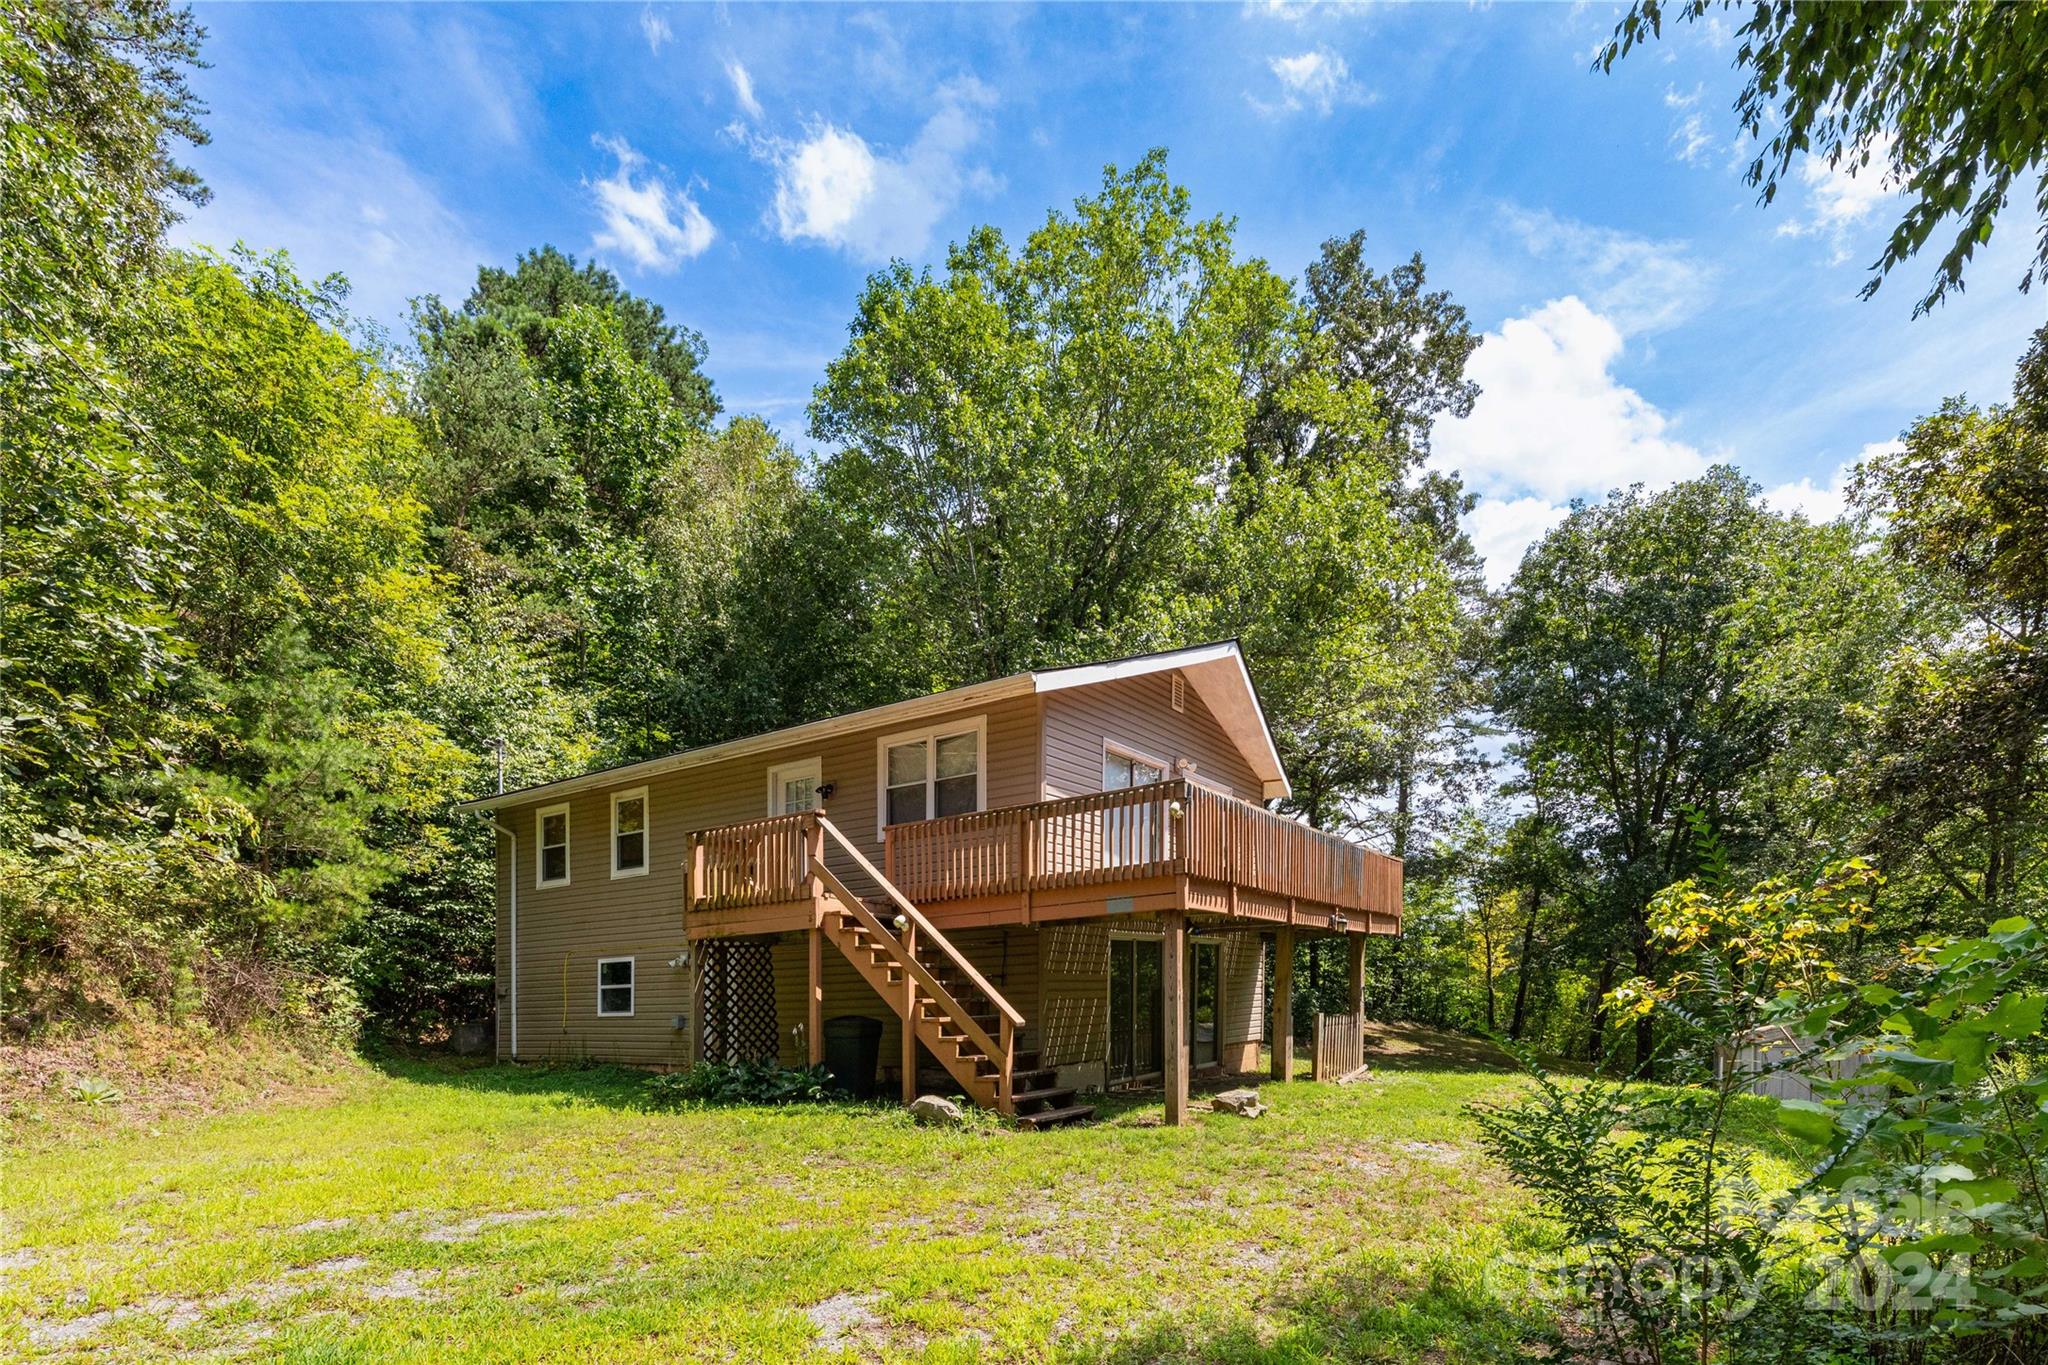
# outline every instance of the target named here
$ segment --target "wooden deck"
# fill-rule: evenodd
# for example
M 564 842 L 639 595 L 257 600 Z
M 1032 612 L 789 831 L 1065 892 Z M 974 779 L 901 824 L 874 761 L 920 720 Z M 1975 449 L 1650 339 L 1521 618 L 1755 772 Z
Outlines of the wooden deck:
M 1130 916 L 1154 919 L 1160 925 L 1168 1123 L 1187 1120 L 1187 936 L 1192 920 L 1271 931 L 1277 943 L 1272 991 L 1276 1068 L 1292 1059 L 1292 945 L 1297 932 L 1346 935 L 1354 1014 L 1362 1001 L 1364 936 L 1400 932 L 1402 869 L 1400 861 L 1181 779 L 1141 787 L 887 827 L 880 869 L 819 810 L 695 831 L 687 841 L 684 924 L 689 940 L 797 932 L 808 935 L 806 1034 L 811 1062 L 821 1060 L 821 956 L 827 942 L 844 954 L 902 1022 L 904 1102 L 912 1100 L 920 1045 L 948 1069 L 969 1098 L 1030 1123 L 1086 1113 L 1086 1106 L 1050 1107 L 1073 1092 L 1016 1087 L 1019 1074 L 1038 1075 L 1015 1041 L 1025 1018 L 947 939 L 944 929 Z M 692 1014 L 703 1018 L 702 953 L 692 953 Z
M 1148 786 L 891 826 L 884 831 L 883 879 L 942 926 L 1029 924 L 1098 916 L 1153 915 L 1169 911 L 1314 931 L 1361 934 L 1398 934 L 1402 900 L 1401 861 L 1189 782 L 1176 779 Z M 691 836 L 688 930 L 692 938 L 784 931 L 809 927 L 813 894 L 801 814 L 699 831 Z M 860 886 L 855 889 L 880 898 L 885 888 Z

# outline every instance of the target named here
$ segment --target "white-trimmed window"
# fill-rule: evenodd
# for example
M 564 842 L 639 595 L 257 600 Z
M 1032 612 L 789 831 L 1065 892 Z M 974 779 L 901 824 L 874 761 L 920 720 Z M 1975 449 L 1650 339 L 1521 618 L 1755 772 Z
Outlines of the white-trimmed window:
M 597 965 L 598 972 L 597 1015 L 609 1017 L 631 1016 L 634 1012 L 634 958 L 630 957 L 599 958 Z
M 612 878 L 619 878 L 645 875 L 648 869 L 649 809 L 647 788 L 643 787 L 613 793 L 611 799 Z
M 1165 780 L 1168 770 L 1167 763 L 1105 738 L 1103 790 L 1109 791 L 1147 785 Z
M 1163 829 L 1155 815 L 1154 802 L 1139 805 L 1119 806 L 1103 811 L 1103 849 L 1105 866 L 1120 866 L 1149 862 L 1165 856 L 1161 843 Z M 1105 738 L 1104 749 L 1103 790 L 1107 792 L 1151 785 L 1166 780 L 1167 764 Z
M 568 804 L 540 808 L 536 814 L 536 887 L 567 885 L 570 880 L 570 818 Z
M 814 809 L 818 804 L 818 791 L 822 784 L 821 761 L 818 756 L 769 767 L 767 778 L 767 812 L 770 817 Z
M 878 741 L 878 832 L 888 825 L 966 813 L 986 808 L 986 719 L 985 715 L 970 721 L 885 737 Z

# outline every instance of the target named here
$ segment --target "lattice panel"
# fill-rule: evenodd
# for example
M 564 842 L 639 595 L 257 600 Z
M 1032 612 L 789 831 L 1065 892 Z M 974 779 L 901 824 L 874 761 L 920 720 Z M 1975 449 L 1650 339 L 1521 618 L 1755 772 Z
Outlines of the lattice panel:
M 775 986 L 770 943 L 756 940 L 711 940 L 702 944 L 704 983 L 703 1056 L 714 1062 L 775 1061 L 779 1055 Z

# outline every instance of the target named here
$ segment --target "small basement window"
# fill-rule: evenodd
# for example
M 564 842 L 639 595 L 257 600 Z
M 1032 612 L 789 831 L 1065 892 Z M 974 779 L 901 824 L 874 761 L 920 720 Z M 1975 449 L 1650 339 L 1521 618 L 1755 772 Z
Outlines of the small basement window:
M 601 1016 L 631 1016 L 634 1012 L 634 959 L 630 957 L 600 959 L 598 963 L 598 1004 L 597 1013 Z
M 569 809 L 566 804 L 541 809 L 537 814 L 536 856 L 537 860 L 536 886 L 543 887 L 567 884 L 570 880 L 569 841 Z
M 644 787 L 612 794 L 612 878 L 643 875 L 647 872 L 648 804 L 647 789 Z

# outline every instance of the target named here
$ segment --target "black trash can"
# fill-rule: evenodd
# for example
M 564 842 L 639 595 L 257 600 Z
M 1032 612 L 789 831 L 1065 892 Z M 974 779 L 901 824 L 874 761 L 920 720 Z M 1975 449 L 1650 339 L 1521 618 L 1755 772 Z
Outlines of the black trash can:
M 872 1099 L 876 1092 L 876 1079 L 882 1024 L 880 1020 L 863 1016 L 837 1016 L 823 1021 L 823 1045 L 824 1065 L 838 1087 L 857 1099 Z

